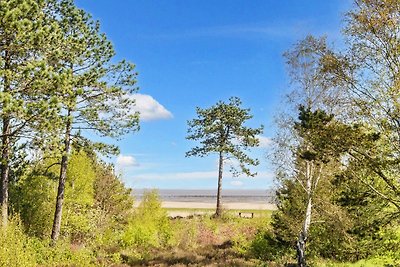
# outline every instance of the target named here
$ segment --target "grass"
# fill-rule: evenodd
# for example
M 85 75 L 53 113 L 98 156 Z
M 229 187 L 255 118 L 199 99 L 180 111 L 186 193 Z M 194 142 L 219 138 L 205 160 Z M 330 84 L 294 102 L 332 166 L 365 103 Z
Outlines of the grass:
M 328 261 L 319 261 L 315 263 L 315 266 L 326 267 L 392 267 L 399 266 L 400 262 L 389 258 L 383 257 L 381 258 L 375 258 L 363 260 L 358 261 L 354 263 L 340 263 Z
M 231 210 L 225 210 L 225 214 L 238 216 L 240 212 L 245 214 L 254 213 L 254 215 L 265 216 L 269 217 L 271 216 L 273 211 L 271 210 L 266 210 L 248 209 L 250 210 L 242 209 L 233 209 Z M 207 213 L 211 214 L 215 213 L 215 209 L 203 208 L 164 208 L 169 212 L 174 212 L 195 213 Z
M 132 266 L 260 266 L 261 261 L 247 256 L 246 247 L 261 227 L 268 227 L 270 219 L 271 212 L 265 211 L 257 211 L 260 216 L 251 219 L 240 218 L 229 214 L 235 214 L 240 211 L 233 210 L 227 212 L 220 218 L 211 218 L 211 216 L 204 215 L 187 218 L 173 219 L 173 230 L 175 242 L 166 248 L 152 249 L 144 258 L 125 257 L 124 262 L 128 263 Z M 212 214 L 215 210 L 207 209 L 166 209 L 170 211 L 194 212 L 199 210 L 209 212 Z

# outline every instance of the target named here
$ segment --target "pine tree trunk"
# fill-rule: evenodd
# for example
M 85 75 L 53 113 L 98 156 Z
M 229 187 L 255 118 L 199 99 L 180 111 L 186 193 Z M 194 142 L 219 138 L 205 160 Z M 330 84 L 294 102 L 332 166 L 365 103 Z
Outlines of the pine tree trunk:
M 3 228 L 7 227 L 8 221 L 8 198 L 9 176 L 9 168 L 10 146 L 11 122 L 10 117 L 6 115 L 3 115 L 2 135 L 1 154 L 1 187 L 0 194 L 1 216 L 1 220 Z M 10 92 L 10 83 L 9 79 L 6 74 L 3 78 L 4 80 L 4 92 Z M 10 65 L 9 52 L 5 50 L 5 64 L 4 66 L 5 70 L 10 70 Z M 7 104 L 3 104 L 3 108 L 5 108 Z
M 223 169 L 223 154 L 221 151 L 219 154 L 219 171 L 218 180 L 217 199 L 217 204 L 215 216 L 218 217 L 219 217 L 222 215 L 221 198 L 222 181 Z
M 9 176 L 9 167 L 10 145 L 10 118 L 3 118 L 3 127 L 2 131 L 3 137 L 2 136 L 1 157 L 1 192 L 0 196 L 1 212 L 1 220 L 3 228 L 7 227 L 8 221 L 8 198 Z
M 67 172 L 69 156 L 71 144 L 71 131 L 72 123 L 69 119 L 66 126 L 64 145 L 64 149 L 62 157 L 60 170 L 58 190 L 57 194 L 56 205 L 51 237 L 53 244 L 57 241 L 60 233 L 62 215 L 63 201 L 64 200 L 65 184 L 67 176 Z M 68 110 L 68 118 L 71 112 Z

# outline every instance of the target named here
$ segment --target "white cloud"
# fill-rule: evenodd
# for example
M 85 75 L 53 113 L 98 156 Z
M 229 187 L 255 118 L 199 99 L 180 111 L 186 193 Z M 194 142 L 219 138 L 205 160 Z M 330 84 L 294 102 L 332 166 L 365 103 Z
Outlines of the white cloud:
M 211 179 L 215 178 L 216 179 L 218 175 L 218 171 L 205 171 L 203 172 L 188 172 L 166 173 L 153 173 L 139 174 L 132 177 L 133 179 L 148 180 L 190 180 L 207 179 Z
M 169 111 L 162 105 L 151 96 L 150 95 L 140 94 L 135 94 L 131 96 L 136 100 L 135 107 L 132 109 L 140 113 L 140 119 L 144 121 L 147 121 L 163 119 L 169 119 L 173 117 L 172 113 Z
M 238 180 L 235 180 L 230 183 L 232 186 L 238 186 L 239 187 L 243 185 L 244 183 L 243 182 Z
M 309 31 L 312 24 L 309 20 L 298 20 L 294 21 L 286 21 L 285 26 L 282 23 L 273 25 L 259 25 L 243 24 L 227 25 L 198 28 L 193 28 L 185 31 L 169 32 L 166 34 L 150 35 L 144 36 L 145 38 L 168 39 L 166 40 L 185 39 L 202 38 L 206 37 L 211 38 L 247 38 L 245 39 L 254 38 L 265 38 L 269 39 L 284 38 L 296 38 L 302 36 Z
M 262 148 L 267 148 L 272 144 L 272 140 L 269 138 L 264 136 L 258 135 L 257 137 L 259 140 L 259 147 Z
M 163 173 L 146 173 L 134 175 L 130 177 L 130 179 L 139 180 L 157 180 L 161 181 L 170 180 L 180 180 L 184 181 L 197 180 L 217 180 L 218 176 L 218 171 L 201 171 L 199 172 L 185 172 Z M 243 174 L 239 175 L 236 179 L 249 179 L 265 180 L 272 181 L 274 176 L 273 173 L 262 171 L 264 172 L 258 172 L 256 176 L 250 178 Z M 227 179 L 234 178 L 230 172 L 225 171 L 222 179 Z
M 119 169 L 123 168 L 128 167 L 138 166 L 139 165 L 136 160 L 133 156 L 126 155 L 122 155 L 122 154 L 118 156 L 116 162 L 116 168 Z

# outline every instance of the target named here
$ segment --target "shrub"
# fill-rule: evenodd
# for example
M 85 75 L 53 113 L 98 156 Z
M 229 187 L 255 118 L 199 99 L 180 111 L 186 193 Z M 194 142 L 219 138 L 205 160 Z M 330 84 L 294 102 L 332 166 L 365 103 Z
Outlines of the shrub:
M 0 229 L 0 266 L 17 267 L 24 266 L 22 267 L 36 266 L 35 252 L 30 245 L 29 238 L 23 233 L 22 228 L 19 222 L 18 223 L 15 219 L 10 221 L 7 229 Z
M 288 254 L 290 249 L 286 246 L 283 246 L 273 235 L 270 230 L 264 230 L 266 231 L 261 231 L 257 233 L 253 241 L 251 242 L 249 251 L 254 257 L 258 259 L 271 261 L 279 259 L 286 254 Z
M 44 267 L 61 266 L 96 266 L 95 259 L 93 253 L 90 249 L 83 247 L 74 247 L 67 242 L 61 240 L 54 246 L 50 246 L 50 240 L 38 240 L 38 239 L 33 242 L 31 242 L 31 246 L 35 249 L 37 261 L 37 264 Z
M 170 243 L 172 236 L 172 231 L 166 210 L 162 208 L 158 195 L 156 191 L 155 191 L 145 193 L 144 197 L 133 218 L 128 224 L 128 225 L 122 236 L 122 245 L 125 247 L 133 247 L 146 249 L 152 247 L 163 247 Z

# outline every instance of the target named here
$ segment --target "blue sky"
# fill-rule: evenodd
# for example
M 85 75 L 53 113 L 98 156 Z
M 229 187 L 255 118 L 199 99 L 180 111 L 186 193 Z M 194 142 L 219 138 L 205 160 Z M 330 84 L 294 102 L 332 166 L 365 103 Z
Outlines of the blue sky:
M 136 108 L 142 114 L 141 129 L 138 133 L 126 136 L 115 144 L 120 145 L 121 155 L 113 160 L 126 185 L 135 188 L 193 188 L 212 189 L 217 187 L 217 159 L 215 154 L 204 158 L 185 158 L 185 154 L 195 143 L 185 139 L 187 132 L 187 121 L 196 117 L 195 106 L 206 108 L 220 100 L 227 101 L 230 96 L 239 96 L 243 102 L 243 107 L 250 108 L 254 117 L 249 126 L 265 125 L 265 131 L 262 137 L 262 147 L 252 150 L 251 155 L 260 159 L 261 163 L 255 170 L 260 174 L 254 178 L 241 177 L 233 179 L 226 169 L 223 185 L 225 189 L 266 189 L 274 185 L 272 169 L 266 157 L 270 138 L 274 135 L 273 118 L 277 110 L 283 109 L 283 96 L 290 90 L 283 53 L 308 34 L 319 36 L 326 35 L 330 41 L 340 44 L 343 14 L 352 6 L 350 0 L 304 0 L 300 1 L 290 0 L 275 1 L 271 0 L 219 0 L 126 0 L 102 1 L 77 0 L 77 5 L 92 14 L 94 18 L 100 21 L 102 30 L 114 44 L 118 59 L 126 59 L 136 64 L 139 73 L 138 84 L 140 88 Z

